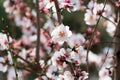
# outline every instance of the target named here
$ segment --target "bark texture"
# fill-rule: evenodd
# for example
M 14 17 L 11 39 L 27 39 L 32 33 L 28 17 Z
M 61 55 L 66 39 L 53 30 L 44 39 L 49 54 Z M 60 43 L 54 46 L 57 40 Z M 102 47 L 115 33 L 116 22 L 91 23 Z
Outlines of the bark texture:
M 114 52 L 116 65 L 115 70 L 114 80 L 120 80 L 120 10 L 119 12 L 120 9 L 118 7 L 117 11 L 118 9 L 117 16 L 118 24 L 116 30 L 114 41 L 116 42 L 114 45 Z

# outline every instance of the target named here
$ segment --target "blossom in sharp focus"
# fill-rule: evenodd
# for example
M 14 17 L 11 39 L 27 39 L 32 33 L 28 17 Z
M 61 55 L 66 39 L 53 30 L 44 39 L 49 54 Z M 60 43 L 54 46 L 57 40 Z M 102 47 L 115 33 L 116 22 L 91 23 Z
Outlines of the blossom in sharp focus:
M 64 43 L 64 41 L 67 41 L 70 37 L 72 34 L 73 33 L 69 30 L 69 26 L 65 26 L 62 24 L 58 26 L 52 31 L 51 35 L 52 37 L 52 39 L 53 41 L 61 43 Z
M 98 16 L 93 14 L 90 10 L 86 10 L 84 21 L 85 21 L 87 25 L 95 25 L 97 22 Z

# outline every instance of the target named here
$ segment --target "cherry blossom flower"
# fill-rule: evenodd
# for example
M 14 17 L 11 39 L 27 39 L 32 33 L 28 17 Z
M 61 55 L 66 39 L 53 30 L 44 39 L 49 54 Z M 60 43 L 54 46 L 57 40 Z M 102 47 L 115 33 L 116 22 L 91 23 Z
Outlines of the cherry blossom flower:
M 9 37 L 9 43 L 8 41 L 7 35 L 2 33 L 0 33 L 0 50 L 3 50 L 1 51 L 8 49 L 9 44 L 11 41 L 12 43 L 12 39 L 13 38 Z
M 112 79 L 109 75 L 109 70 L 105 69 L 107 68 L 102 68 L 99 72 L 99 80 L 112 80 Z
M 69 12 L 74 11 L 80 10 L 81 4 L 80 6 L 80 1 L 78 0 L 58 0 L 60 4 L 60 8 L 67 9 Z
M 95 25 L 97 22 L 98 16 L 92 13 L 91 10 L 86 10 L 84 21 L 85 21 L 87 25 Z
M 46 74 L 48 78 L 53 78 L 53 79 L 57 77 L 55 75 L 54 72 L 57 72 L 57 67 L 53 65 L 50 65 L 47 70 Z
M 11 66 L 8 71 L 8 73 L 7 80 L 14 80 L 16 77 L 14 70 L 13 66 L 12 68 Z M 21 71 L 19 71 L 17 72 L 19 80 L 23 80 L 23 75 Z
M 97 15 L 101 14 L 106 17 L 109 16 L 111 14 L 111 8 L 110 5 L 107 4 L 105 5 L 105 8 L 104 8 L 104 4 L 101 3 L 99 4 L 99 3 L 96 3 L 94 4 L 93 13 Z M 104 8 L 104 11 L 103 8 Z M 103 10 L 103 11 L 102 10 Z
M 5 59 L 2 57 L 0 57 L 0 71 L 4 72 L 3 73 L 7 71 L 8 69 L 8 65 L 5 64 Z
M 72 48 L 77 47 L 82 45 L 85 41 L 85 39 L 83 35 L 79 33 L 80 34 L 73 34 L 67 42 L 71 49 Z
M 66 71 L 65 70 L 64 75 L 58 75 L 60 76 L 56 79 L 59 80 L 74 80 L 74 78 L 70 71 Z
M 71 37 L 72 33 L 69 29 L 69 26 L 65 26 L 62 24 L 56 27 L 55 28 L 52 32 L 51 34 L 52 38 L 53 41 L 58 42 L 62 44 L 63 43 L 69 39 Z
M 117 23 L 113 24 L 112 22 L 108 21 L 107 22 L 107 23 L 106 27 L 107 25 L 106 30 L 108 32 L 110 36 L 113 36 L 115 32 L 116 28 L 115 24 Z M 114 20 L 111 16 L 110 20 L 114 22 Z
M 83 70 L 80 74 L 80 76 L 78 80 L 86 80 L 88 77 L 88 73 L 84 71 Z
M 56 51 L 52 57 L 51 60 L 52 60 L 52 64 L 55 66 L 56 66 L 61 70 L 63 70 L 66 66 L 67 68 L 67 60 L 69 59 L 69 55 L 65 50 L 63 47 L 62 49 L 59 50 L 61 51 Z
M 80 65 L 82 63 L 82 59 L 81 55 L 84 51 L 84 50 L 83 46 L 80 46 L 76 48 L 71 52 L 70 53 L 70 60 L 71 58 L 74 64 L 75 62 L 75 65 Z
M 6 0 L 3 5 L 5 7 L 5 11 L 8 13 L 12 13 L 14 8 L 15 7 L 11 7 L 10 2 L 9 0 Z

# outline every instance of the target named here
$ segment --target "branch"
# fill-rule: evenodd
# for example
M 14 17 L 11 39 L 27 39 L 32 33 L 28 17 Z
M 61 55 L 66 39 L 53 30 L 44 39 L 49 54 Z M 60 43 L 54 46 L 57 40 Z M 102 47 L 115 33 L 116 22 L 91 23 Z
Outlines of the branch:
M 18 80 L 18 77 L 16 65 L 16 61 L 15 61 L 13 53 L 11 52 L 11 48 L 9 43 L 9 50 L 7 51 L 10 51 L 11 59 L 12 57 L 13 66 L 15 71 L 16 79 L 14 80 Z M 7 34 L 8 44 L 9 42 L 9 35 Z
M 62 22 L 61 17 L 61 12 L 59 6 L 59 4 L 57 0 L 53 0 L 56 8 L 57 15 L 59 26 Z
M 40 55 L 39 57 L 40 42 L 40 27 L 41 29 L 40 22 L 40 17 L 39 4 L 39 0 L 36 0 L 36 5 L 37 17 L 37 37 L 36 50 L 36 60 L 35 60 L 39 66 Z
M 88 60 L 89 56 L 89 52 L 91 45 L 92 42 L 94 37 L 95 32 L 98 26 L 99 20 L 100 22 L 101 15 L 100 15 L 98 20 L 97 21 L 97 22 L 93 30 L 93 31 L 92 35 L 90 39 L 89 46 L 88 45 L 87 50 L 86 60 L 87 64 L 87 71 L 89 74 L 89 58 Z M 102 10 L 103 12 L 107 1 L 107 0 L 105 0 L 103 9 Z M 90 80 L 90 77 L 88 75 L 88 80 Z
M 103 18 L 109 21 L 115 25 L 116 26 L 118 26 L 114 23 L 116 22 L 114 22 L 108 18 L 103 16 L 104 15 L 101 15 Z

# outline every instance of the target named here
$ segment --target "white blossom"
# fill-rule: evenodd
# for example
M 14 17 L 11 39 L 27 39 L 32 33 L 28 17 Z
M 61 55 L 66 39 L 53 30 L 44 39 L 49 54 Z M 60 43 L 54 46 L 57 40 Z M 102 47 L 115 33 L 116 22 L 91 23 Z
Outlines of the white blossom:
M 13 38 L 9 37 L 9 43 L 8 41 L 7 35 L 2 33 L 0 33 L 0 50 L 3 50 L 8 49 L 9 44 L 11 41 L 12 43 L 12 39 Z
M 64 75 L 59 75 L 58 79 L 56 80 L 74 80 L 74 78 L 70 71 L 66 71 L 65 70 Z
M 112 80 L 112 79 L 109 75 L 109 71 L 104 67 L 99 71 L 99 80 Z
M 94 13 L 90 12 L 92 11 L 87 9 L 85 15 L 84 21 L 85 21 L 87 25 L 95 25 L 97 22 L 98 16 L 93 14 Z
M 5 72 L 8 70 L 8 65 L 5 64 L 5 59 L 2 57 L 0 57 L 0 71 Z
M 52 38 L 52 40 L 56 42 L 63 43 L 63 42 L 68 40 L 72 34 L 73 33 L 69 30 L 69 26 L 65 26 L 62 24 L 56 27 L 55 28 L 52 32 L 51 34 Z

